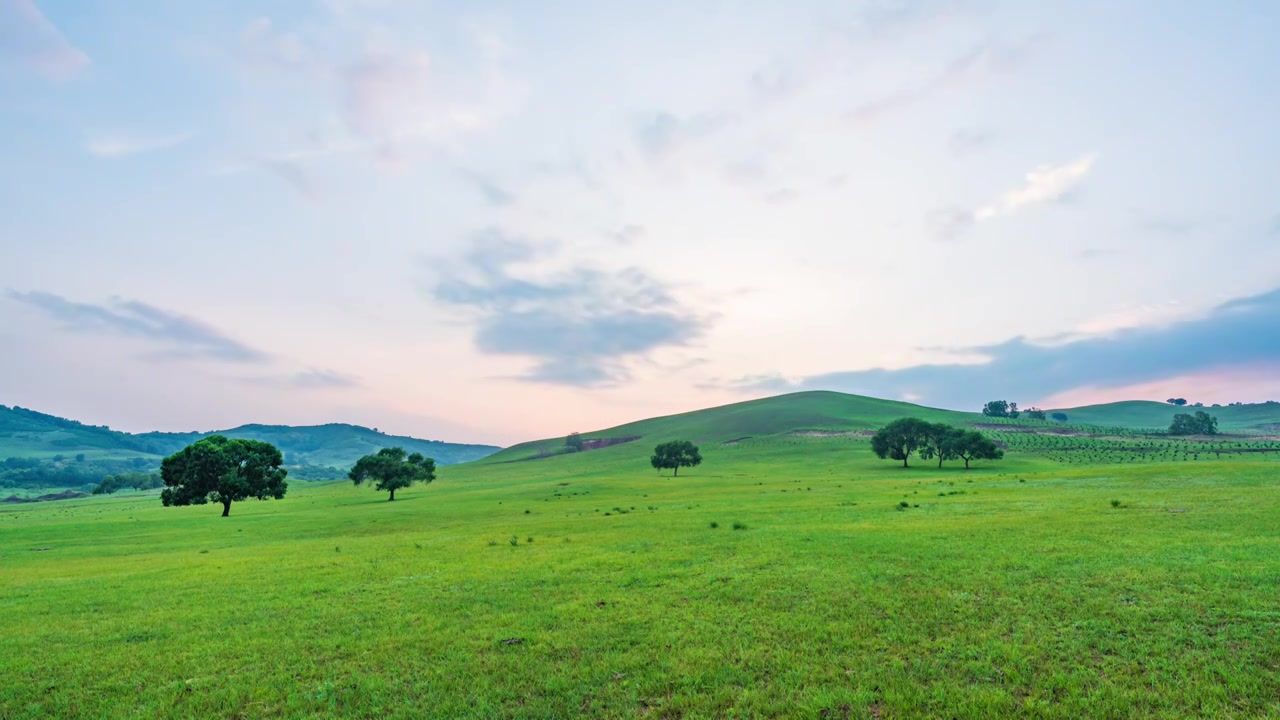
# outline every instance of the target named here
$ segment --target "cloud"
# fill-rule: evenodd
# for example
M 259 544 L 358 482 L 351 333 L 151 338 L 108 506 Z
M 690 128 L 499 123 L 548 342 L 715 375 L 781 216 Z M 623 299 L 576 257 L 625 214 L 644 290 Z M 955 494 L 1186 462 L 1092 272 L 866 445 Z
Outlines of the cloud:
M 989 146 L 995 141 L 996 135 L 993 131 L 978 129 L 963 129 L 953 132 L 949 140 L 949 145 L 953 153 L 960 154 L 969 153 Z
M 489 177 L 480 173 L 464 169 L 459 169 L 459 175 L 478 191 L 484 200 L 494 207 L 502 207 L 512 204 L 515 200 L 515 196 Z
M 733 115 L 708 113 L 697 114 L 682 118 L 666 112 L 659 112 L 640 123 L 635 134 L 636 143 L 643 153 L 651 159 L 658 160 L 675 153 L 683 148 L 732 124 L 735 119 Z
M 248 384 L 289 389 L 319 390 L 330 389 L 347 389 L 361 386 L 359 379 L 353 376 L 329 370 L 313 369 L 290 374 L 258 376 L 243 378 L 242 381 Z
M 876 122 L 906 110 L 938 94 L 953 90 L 984 76 L 1013 70 L 1021 66 L 1043 38 L 1037 35 L 1018 44 L 983 43 L 955 58 L 930 79 L 918 86 L 900 90 L 858 106 L 848 114 L 849 119 L 855 123 L 864 124 Z
M 32 0 L 0 0 L 0 58 L 10 58 L 33 68 L 40 75 L 51 80 L 67 80 L 91 64 L 90 58 L 85 52 L 73 46 L 56 26 L 45 17 Z
M 101 333 L 142 339 L 165 348 L 153 357 L 169 358 L 199 358 L 240 363 L 262 363 L 270 360 L 268 355 L 230 338 L 214 328 L 195 319 L 166 311 L 138 301 L 114 299 L 103 305 L 73 302 L 53 293 L 7 291 L 7 297 L 39 310 L 60 323 L 65 329 L 76 332 Z
M 195 133 L 189 131 L 173 134 L 148 136 L 124 133 L 104 134 L 89 139 L 85 149 L 93 156 L 106 159 L 120 158 L 142 153 L 174 147 L 190 140 Z
M 1028 172 L 1025 177 L 1023 185 L 1007 192 L 996 202 L 982 207 L 975 211 L 974 216 L 975 221 L 985 221 L 999 216 L 1013 213 L 1025 207 L 1058 200 L 1078 185 L 1091 170 L 1097 158 L 1097 153 L 1089 153 L 1074 161 L 1063 165 L 1042 165 Z
M 1050 345 L 1018 337 L 997 345 L 970 348 L 966 351 L 981 356 L 981 362 L 960 364 L 931 364 L 898 369 L 878 369 L 822 374 L 793 382 L 774 375 L 740 380 L 737 387 L 758 391 L 829 389 L 883 397 L 898 397 L 911 393 L 934 406 L 972 408 L 998 396 L 1030 403 L 1078 388 L 1118 387 L 1243 366 L 1271 368 L 1272 372 L 1280 371 L 1280 288 L 1260 295 L 1225 302 L 1203 316 L 1172 321 L 1167 317 L 1157 317 L 1159 324 L 1133 327 L 1133 318 L 1111 317 L 1106 333 Z M 1144 311 L 1148 322 L 1155 315 L 1167 314 L 1168 308 L 1158 307 Z
M 520 378 L 527 381 L 574 386 L 589 386 L 616 383 L 627 379 L 626 361 L 645 358 L 658 348 L 682 346 L 703 334 L 707 322 L 677 303 L 664 286 L 636 268 L 611 273 L 582 266 L 544 279 L 523 279 L 512 268 L 545 257 L 546 251 L 526 241 L 491 230 L 478 234 L 464 260 L 430 289 L 435 300 L 471 311 L 476 326 L 474 344 L 482 353 L 529 357 L 535 361 L 534 367 Z
M 607 237 L 620 245 L 627 246 L 633 245 L 637 242 L 645 237 L 647 231 L 645 227 L 637 224 L 626 224 L 617 231 L 607 234 Z

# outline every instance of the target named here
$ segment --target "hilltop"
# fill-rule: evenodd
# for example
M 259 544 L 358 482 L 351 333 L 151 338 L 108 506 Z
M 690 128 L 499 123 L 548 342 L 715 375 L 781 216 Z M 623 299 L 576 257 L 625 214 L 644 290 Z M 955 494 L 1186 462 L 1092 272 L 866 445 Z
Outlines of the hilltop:
M 1163 429 L 1168 427 L 1176 414 L 1204 411 L 1218 418 L 1220 431 L 1229 432 L 1280 432 L 1280 402 L 1271 402 L 1210 407 L 1182 406 L 1150 401 L 1123 401 L 1119 402 L 1051 410 L 1067 414 L 1070 422 L 1090 425 L 1136 429 Z
M 94 426 L 24 408 L 0 406 L 0 457 L 37 457 L 82 453 L 98 457 L 165 456 L 201 438 L 216 434 L 232 437 L 261 440 L 273 443 L 286 455 L 288 463 L 346 467 L 362 456 L 384 447 L 397 446 L 435 458 L 438 464 L 447 465 L 477 460 L 499 450 L 496 446 L 452 443 L 386 434 L 366 427 L 344 424 L 299 426 L 249 424 L 223 430 L 181 433 L 153 432 L 134 434 L 113 430 L 105 426 Z
M 1276 452 L 1275 441 L 1262 435 L 1280 426 L 1280 404 L 1271 403 L 1211 408 L 1179 407 L 1159 403 L 1139 401 L 1053 410 L 1067 414 L 1067 422 L 1031 420 L 1025 413 L 1018 419 L 984 417 L 981 413 L 944 410 L 909 403 L 827 391 L 809 391 L 765 398 L 679 414 L 653 418 L 581 434 L 585 449 L 600 461 L 647 455 L 655 443 L 675 439 L 688 439 L 705 447 L 759 446 L 780 443 L 808 445 L 824 440 L 864 442 L 873 431 L 896 418 L 912 417 L 985 431 L 1007 450 L 1035 455 L 1061 463 L 1145 462 L 1199 453 Z M 1222 437 L 1194 442 L 1162 434 L 1175 414 L 1204 409 L 1219 418 Z M 485 458 L 481 463 L 490 464 L 549 458 L 567 454 L 563 436 L 519 444 Z

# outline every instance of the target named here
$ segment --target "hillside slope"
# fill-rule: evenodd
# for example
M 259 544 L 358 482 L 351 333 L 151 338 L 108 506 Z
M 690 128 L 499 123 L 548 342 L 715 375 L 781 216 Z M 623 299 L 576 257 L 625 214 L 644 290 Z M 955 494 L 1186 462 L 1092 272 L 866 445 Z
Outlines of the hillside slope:
M 1153 401 L 1124 401 L 1112 403 L 1051 410 L 1067 414 L 1071 423 L 1135 429 L 1166 429 L 1170 424 L 1174 415 L 1202 410 L 1218 418 L 1220 431 L 1266 432 L 1280 429 L 1280 402 L 1273 402 L 1215 407 L 1181 407 Z
M 643 440 L 645 445 L 671 439 L 690 439 L 697 443 L 716 443 L 791 432 L 820 431 L 836 432 L 873 430 L 894 419 L 910 416 L 937 422 L 968 425 L 984 420 L 980 414 L 937 409 L 901 402 L 827 391 L 809 391 L 754 400 L 685 413 L 648 419 L 581 435 L 588 441 Z M 559 451 L 565 442 L 562 437 L 519 444 L 488 457 L 483 462 L 505 462 L 530 458 Z
M 19 457 L 49 458 L 58 455 L 84 454 L 90 458 L 160 458 L 212 433 L 159 433 L 130 434 L 17 407 L 0 406 L 0 458 Z M 246 425 L 216 432 L 231 437 L 263 440 L 274 444 L 285 454 L 288 465 L 316 465 L 343 468 L 350 466 L 360 457 L 384 447 L 398 446 L 435 458 L 438 464 L 445 465 L 478 460 L 498 450 L 495 446 L 462 444 L 389 435 L 365 427 L 343 424 L 313 426 Z

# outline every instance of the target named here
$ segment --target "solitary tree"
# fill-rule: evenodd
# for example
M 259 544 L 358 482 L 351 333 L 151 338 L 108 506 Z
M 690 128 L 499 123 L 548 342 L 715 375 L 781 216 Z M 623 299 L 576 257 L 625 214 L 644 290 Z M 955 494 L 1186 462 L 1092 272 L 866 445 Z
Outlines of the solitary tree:
M 901 418 L 890 423 L 878 431 L 871 441 L 872 450 L 881 459 L 902 460 L 904 468 L 908 467 L 908 459 L 913 452 L 925 445 L 931 432 L 932 424 L 917 418 Z
M 680 440 L 662 443 L 656 446 L 651 461 L 652 466 L 660 471 L 664 469 L 673 469 L 673 476 L 678 476 L 679 467 L 691 467 L 699 465 L 702 460 L 698 447 L 689 441 Z
M 1068 415 L 1064 413 L 1060 412 L 1056 412 L 1051 415 L 1051 417 L 1054 421 L 1065 422 L 1068 420 Z
M 565 447 L 573 452 L 577 452 L 583 450 L 583 440 L 578 432 L 573 432 L 566 437 L 565 443 Z
M 1004 454 L 1003 450 L 993 441 L 977 431 L 971 430 L 960 430 L 949 435 L 947 441 L 947 449 L 955 457 L 961 459 L 965 462 L 965 468 L 969 469 L 971 460 L 980 459 L 1001 459 Z
M 961 432 L 958 428 L 942 423 L 928 424 L 919 453 L 922 460 L 929 460 L 937 456 L 938 462 L 938 467 L 941 468 L 944 460 L 957 459 L 952 449 L 951 436 L 957 432 Z
M 1033 407 L 1026 411 L 1029 418 L 1036 420 L 1046 420 L 1046 411 Z
M 1183 398 L 1169 398 L 1166 402 L 1173 405 L 1178 406 L 1184 406 L 1187 404 L 1187 400 Z
M 1009 417 L 1010 404 L 1004 400 L 998 400 L 996 401 L 990 401 L 986 403 L 982 410 L 982 415 L 990 417 Z
M 164 459 L 161 466 L 161 477 L 166 487 L 160 495 L 164 506 L 200 505 L 211 501 L 223 504 L 223 517 L 229 516 L 231 502 L 254 498 L 264 500 L 269 498 L 280 499 L 287 493 L 286 470 L 280 467 L 283 460 L 279 450 L 267 442 L 244 439 L 230 439 L 221 435 L 214 435 L 198 441 Z
M 349 477 L 357 487 L 367 481 L 374 483 L 377 491 L 389 491 L 389 501 L 394 501 L 394 494 L 397 489 L 408 487 L 417 482 L 430 483 L 435 479 L 435 463 L 433 459 L 424 457 L 421 453 L 415 452 L 407 455 L 401 447 L 381 448 L 376 454 L 367 455 L 359 459 L 349 473 Z

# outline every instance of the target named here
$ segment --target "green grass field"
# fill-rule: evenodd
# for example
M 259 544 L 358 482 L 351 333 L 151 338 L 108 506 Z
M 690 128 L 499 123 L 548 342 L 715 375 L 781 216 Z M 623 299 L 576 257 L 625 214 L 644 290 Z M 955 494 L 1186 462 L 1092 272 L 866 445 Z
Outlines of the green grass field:
M 1131 463 L 1087 453 L 1062 461 L 1027 432 L 1024 447 L 970 470 L 915 461 L 909 471 L 871 455 L 863 431 L 892 417 L 861 400 L 809 394 L 645 422 L 586 436 L 643 438 L 584 453 L 532 459 L 557 441 L 521 445 L 478 463 L 443 468 L 436 483 L 386 495 L 348 484 L 293 484 L 284 501 L 238 503 L 224 520 L 217 505 L 164 509 L 153 494 L 0 508 L 0 718 L 27 717 L 811 717 L 816 718 L 1013 717 L 1280 717 L 1280 467 L 1267 452 Z M 705 463 L 672 479 L 646 466 L 654 441 L 671 437 L 701 440 Z

